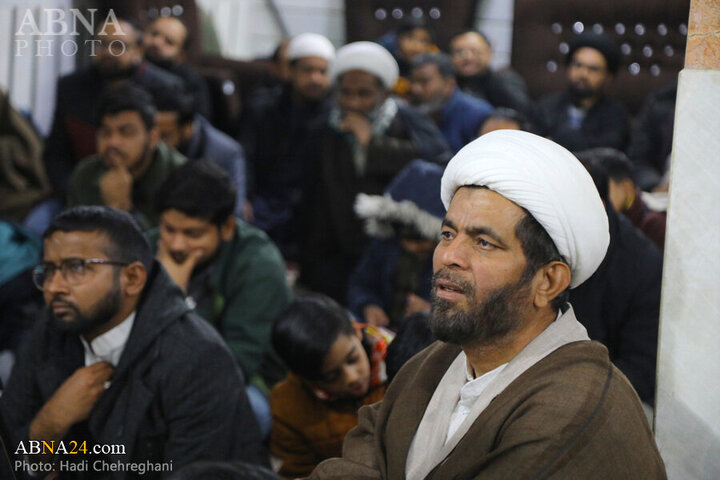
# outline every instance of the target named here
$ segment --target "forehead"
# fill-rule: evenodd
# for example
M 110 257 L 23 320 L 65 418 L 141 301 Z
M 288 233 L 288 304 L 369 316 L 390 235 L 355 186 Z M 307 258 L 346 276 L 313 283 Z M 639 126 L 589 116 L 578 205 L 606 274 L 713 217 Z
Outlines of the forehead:
M 482 36 L 476 33 L 470 32 L 461 35 L 453 39 L 451 43 L 451 48 L 458 48 L 462 47 L 465 48 L 474 47 L 478 48 L 483 49 L 489 48 L 489 46 Z
M 413 76 L 417 75 L 418 76 L 427 77 L 440 76 L 438 65 L 434 63 L 426 63 L 417 67 L 413 68 L 412 72 Z
M 178 43 L 182 41 L 186 35 L 186 27 L 177 18 L 165 17 L 158 19 L 152 24 L 150 29 L 158 31 L 164 35 L 178 42 Z
M 100 33 L 105 32 L 105 35 L 98 35 L 102 40 L 103 36 L 108 41 L 114 40 L 135 41 L 136 37 L 136 33 L 134 27 L 125 21 L 120 20 L 117 22 L 109 22 L 102 25 L 98 31 Z
M 164 225 L 172 227 L 179 230 L 202 229 L 202 230 L 211 228 L 215 225 L 208 220 L 195 217 L 191 217 L 175 209 L 171 209 L 164 211 L 161 215 L 161 221 Z
M 144 124 L 140 115 L 139 112 L 131 110 L 124 110 L 114 114 L 108 113 L 103 115 L 100 123 L 104 126 L 113 126 L 117 127 L 125 125 L 137 125 L 144 128 Z
M 339 83 L 342 88 L 357 88 L 381 90 L 380 81 L 374 74 L 361 70 L 351 70 L 342 74 L 340 78 Z
M 400 35 L 401 38 L 410 38 L 422 40 L 429 41 L 431 37 L 430 32 L 426 29 L 422 27 L 417 27 L 407 31 Z
M 158 111 L 155 116 L 155 122 L 158 127 L 162 129 L 165 128 L 177 128 L 179 120 L 179 113 L 171 111 Z
M 71 231 L 69 232 L 57 231 L 44 240 L 44 260 L 57 262 L 67 258 L 108 258 L 106 253 L 108 245 L 108 239 L 105 233 L 98 231 L 85 232 L 79 231 Z
M 602 67 L 606 67 L 606 61 L 604 55 L 598 50 L 594 48 L 590 47 L 581 47 L 576 50 L 573 54 L 573 60 L 580 61 L 585 64 L 594 65 Z
M 456 192 L 452 199 L 446 216 L 458 229 L 475 228 L 490 228 L 502 235 L 506 241 L 513 239 L 517 240 L 514 233 L 516 225 L 526 214 L 524 210 L 516 204 L 498 193 L 485 188 L 461 187 Z
M 297 59 L 295 63 L 295 67 L 302 68 L 322 69 L 325 70 L 328 68 L 329 64 L 327 60 L 321 57 L 313 56 L 308 57 L 302 57 Z

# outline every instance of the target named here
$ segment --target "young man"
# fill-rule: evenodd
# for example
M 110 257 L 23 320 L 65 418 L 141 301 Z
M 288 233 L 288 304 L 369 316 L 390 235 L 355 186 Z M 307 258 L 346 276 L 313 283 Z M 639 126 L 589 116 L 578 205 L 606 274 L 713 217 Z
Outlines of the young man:
M 441 131 L 451 150 L 455 153 L 468 143 L 476 138 L 483 123 L 492 111 L 491 105 L 485 101 L 471 96 L 462 92 L 457 87 L 450 57 L 444 54 L 420 54 L 413 59 L 410 80 L 410 87 L 409 98 L 411 104 L 430 116 Z
M 452 159 L 442 178 L 441 197 L 448 210 L 443 223 L 441 239 L 434 255 L 433 305 L 429 325 L 440 341 L 410 360 L 394 379 L 382 402 L 359 410 L 359 426 L 345 437 L 344 457 L 320 463 L 310 478 L 423 479 L 468 478 L 496 479 L 555 478 L 611 479 L 623 478 L 666 479 L 665 470 L 638 398 L 627 379 L 610 362 L 606 348 L 591 341 L 567 301 L 567 289 L 581 285 L 601 263 L 609 243 L 608 223 L 603 204 L 588 173 L 571 153 L 546 139 L 521 131 L 493 131 L 476 140 Z
M 123 83 L 107 90 L 100 100 L 98 109 L 99 125 L 97 133 L 98 154 L 85 159 L 75 168 L 71 179 L 68 198 L 68 206 L 85 205 L 105 205 L 132 213 L 144 229 L 157 225 L 158 214 L 153 204 L 155 192 L 168 174 L 186 161 L 185 157 L 159 140 L 159 132 L 155 124 L 155 107 L 151 96 L 144 90 L 130 83 Z
M 171 470 L 200 459 L 237 460 L 266 464 L 257 426 L 246 397 L 242 376 L 219 335 L 186 306 L 181 292 L 153 258 L 151 249 L 138 226 L 127 213 L 105 207 L 77 207 L 59 215 L 44 234 L 44 259 L 34 272 L 35 283 L 43 292 L 48 307 L 47 317 L 40 320 L 20 355 L 0 403 L 4 423 L 13 435 L 13 450 L 20 461 L 56 461 L 62 471 L 64 461 L 83 466 L 82 460 L 94 459 L 87 464 L 88 478 L 96 478 L 99 459 L 112 464 L 166 464 Z M 18 450 L 19 442 L 38 441 L 57 444 L 62 440 L 69 451 L 73 444 L 87 449 L 88 455 L 33 456 L 29 451 Z M 100 454 L 94 446 L 121 445 L 123 453 Z
M 618 47 L 610 37 L 600 34 L 586 33 L 573 39 L 566 58 L 568 87 L 565 91 L 547 95 L 538 101 L 538 120 L 540 132 L 571 151 L 577 151 L 597 147 L 609 147 L 623 150 L 627 143 L 629 132 L 629 118 L 625 105 L 605 94 L 605 90 L 612 81 L 620 63 L 620 53 Z
M 278 250 L 263 232 L 236 218 L 233 213 L 236 200 L 235 188 L 222 170 L 212 162 L 199 160 L 187 164 L 169 176 L 157 192 L 160 226 L 158 230 L 149 232 L 151 243 L 157 248 L 157 257 L 172 278 L 184 291 L 187 303 L 221 333 L 248 381 L 264 390 L 284 376 L 284 369 L 275 362 L 275 356 L 270 347 L 270 333 L 275 319 L 293 299 L 286 282 L 283 259 Z

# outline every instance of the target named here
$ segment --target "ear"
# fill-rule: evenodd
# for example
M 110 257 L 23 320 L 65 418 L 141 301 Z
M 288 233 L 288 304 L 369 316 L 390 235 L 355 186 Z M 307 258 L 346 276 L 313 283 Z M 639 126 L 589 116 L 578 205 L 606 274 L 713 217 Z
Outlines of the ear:
M 160 130 L 156 125 L 150 129 L 149 134 L 150 144 L 153 150 L 157 144 L 161 139 L 161 135 Z
M 550 305 L 553 299 L 559 295 L 568 288 L 571 280 L 571 274 L 569 266 L 566 263 L 558 261 L 553 261 L 540 268 L 536 274 L 536 279 L 537 285 L 533 301 L 536 308 L 544 308 Z
M 189 140 L 192 136 L 194 132 L 194 123 L 195 122 L 191 121 L 186 124 L 180 126 L 180 131 L 183 141 L 185 141 Z
M 147 281 L 147 272 L 143 264 L 138 261 L 132 263 L 124 268 L 121 277 L 121 287 L 124 294 L 129 297 L 138 297 L 142 292 Z
M 230 215 L 220 228 L 220 232 L 221 238 L 225 243 L 231 240 L 235 232 L 235 219 L 234 215 Z

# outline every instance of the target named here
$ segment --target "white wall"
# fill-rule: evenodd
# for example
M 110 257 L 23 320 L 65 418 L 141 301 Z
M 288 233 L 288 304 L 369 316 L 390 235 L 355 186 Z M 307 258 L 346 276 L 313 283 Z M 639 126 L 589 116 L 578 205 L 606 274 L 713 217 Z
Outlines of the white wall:
M 48 133 L 54 107 L 56 78 L 60 75 L 70 72 L 74 68 L 75 60 L 72 55 L 63 55 L 61 49 L 64 45 L 67 52 L 72 52 L 74 38 L 70 35 L 57 36 L 51 35 L 33 35 L 31 25 L 24 26 L 17 34 L 28 9 L 40 32 L 48 31 L 48 16 L 44 13 L 49 9 L 62 9 L 66 14 L 71 5 L 71 0 L 0 0 L 0 88 L 9 91 L 12 103 L 18 109 L 31 111 L 36 124 L 43 134 Z
M 198 7 L 210 18 L 218 35 L 222 54 L 231 58 L 246 60 L 269 55 L 282 38 L 281 32 L 270 12 L 264 0 L 197 0 Z M 276 0 L 280 13 L 288 27 L 290 36 L 305 32 L 313 32 L 325 35 L 338 47 L 345 43 L 344 12 L 344 0 Z M 509 65 L 512 39 L 513 0 L 481 0 L 475 19 L 475 25 L 486 33 L 493 44 L 495 55 L 493 62 L 494 67 L 501 67 Z

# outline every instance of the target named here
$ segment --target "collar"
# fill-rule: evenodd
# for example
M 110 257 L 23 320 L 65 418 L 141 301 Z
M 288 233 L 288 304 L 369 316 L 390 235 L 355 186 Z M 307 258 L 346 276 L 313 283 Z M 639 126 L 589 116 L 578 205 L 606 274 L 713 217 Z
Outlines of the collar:
M 80 338 L 85 354 L 85 360 L 86 366 L 99 361 L 106 361 L 116 367 L 129 336 L 137 313 L 134 310 L 128 317 L 119 324 L 110 330 L 95 338 L 89 344 L 81 335 Z

